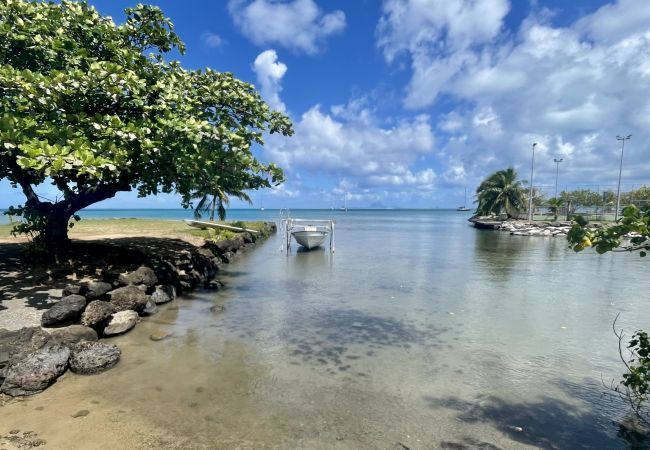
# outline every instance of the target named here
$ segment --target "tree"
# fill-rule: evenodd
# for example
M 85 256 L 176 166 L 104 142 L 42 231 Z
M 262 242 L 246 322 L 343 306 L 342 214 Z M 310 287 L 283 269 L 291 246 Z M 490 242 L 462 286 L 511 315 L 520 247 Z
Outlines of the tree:
M 578 189 L 570 192 L 562 191 L 559 198 L 567 205 L 568 216 L 570 217 L 581 208 L 586 207 L 596 207 L 601 203 L 602 199 L 600 194 L 594 191 L 587 189 Z
M 526 204 L 522 182 L 517 180 L 518 176 L 516 172 L 512 167 L 508 169 L 497 171 L 485 179 L 479 186 L 476 191 L 478 204 L 476 212 L 477 215 L 501 214 L 503 212 L 509 215 L 515 211 L 524 209 Z
M 559 198 L 553 197 L 548 200 L 547 203 L 548 210 L 553 214 L 554 214 L 554 220 L 557 221 L 559 213 L 561 210 L 564 204 L 563 200 Z
M 5 0 L 0 5 L 0 178 L 6 178 L 27 196 L 24 204 L 8 211 L 24 219 L 15 231 L 32 233 L 52 250 L 60 249 L 68 243 L 67 231 L 70 218 L 79 210 L 123 191 L 137 190 L 139 196 L 175 192 L 181 195 L 183 206 L 188 207 L 197 189 L 211 185 L 215 179 L 239 180 L 239 187 L 250 189 L 268 187 L 283 180 L 282 171 L 273 164 L 263 164 L 252 155 L 251 146 L 263 143 L 263 132 L 292 135 L 291 122 L 283 114 L 270 110 L 253 86 L 237 79 L 231 74 L 205 70 L 184 70 L 177 61 L 166 61 L 164 55 L 173 50 L 184 53 L 184 45 L 173 31 L 173 25 L 157 7 L 141 6 L 126 9 L 126 22 L 118 26 L 108 17 L 102 17 L 85 2 L 50 3 L 21 0 Z M 55 199 L 44 199 L 36 193 L 43 183 L 52 183 L 60 193 Z
M 574 251 L 579 252 L 589 247 L 593 247 L 599 254 L 614 251 L 638 252 L 639 256 L 645 257 L 650 247 L 650 207 L 640 209 L 633 205 L 623 208 L 622 216 L 614 226 L 592 229 L 584 218 L 576 216 L 576 222 L 568 234 L 567 238 Z M 623 347 L 624 334 L 622 330 L 617 331 L 614 320 L 614 332 L 619 340 L 619 353 L 626 370 L 621 381 L 612 387 L 619 394 L 629 403 L 638 418 L 650 426 L 650 411 L 647 406 L 650 399 L 650 340 L 646 331 L 638 330 L 633 334 L 624 352 Z

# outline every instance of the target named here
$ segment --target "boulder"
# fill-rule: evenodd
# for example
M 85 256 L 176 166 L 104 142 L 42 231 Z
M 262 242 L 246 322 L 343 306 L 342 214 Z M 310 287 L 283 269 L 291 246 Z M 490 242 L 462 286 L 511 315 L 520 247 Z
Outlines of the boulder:
M 85 296 L 88 300 L 92 300 L 100 298 L 113 289 L 112 285 L 109 283 L 98 281 L 94 281 L 82 286 L 80 290 L 80 294 Z
M 103 334 L 107 336 L 119 335 L 127 332 L 133 328 L 138 323 L 139 319 L 138 313 L 132 310 L 125 310 L 117 312 L 113 315 L 108 324 L 104 329 Z
M 70 357 L 70 369 L 75 373 L 85 375 L 97 374 L 113 367 L 119 362 L 121 355 L 121 351 L 116 345 L 99 342 L 87 342 L 81 342 L 73 346 Z
M 139 311 L 145 307 L 149 298 L 144 291 L 133 285 L 119 288 L 114 290 L 109 293 L 111 297 L 110 303 L 115 307 L 116 311 L 132 310 Z
M 117 312 L 115 306 L 111 303 L 99 300 L 94 300 L 88 304 L 81 316 L 81 324 L 87 327 L 93 327 L 100 326 L 110 318 L 113 313 Z
M 223 287 L 223 283 L 221 281 L 214 279 L 212 279 L 205 283 L 205 287 L 206 289 L 217 290 Z
M 149 298 L 146 305 L 145 306 L 142 311 L 143 315 L 144 315 L 148 316 L 156 314 L 158 312 L 158 308 L 155 302 Z
M 41 392 L 56 380 L 66 369 L 70 355 L 70 349 L 64 345 L 56 344 L 57 345 L 47 346 L 30 354 L 23 359 L 9 366 L 5 371 L 5 378 L 3 383 L 0 387 L 0 392 L 13 396 L 28 395 L 32 395 Z
M 80 292 L 81 286 L 72 284 L 68 284 L 63 288 L 62 292 L 62 296 L 68 296 L 74 294 L 79 294 Z
M 174 286 L 170 285 L 158 285 L 155 289 L 151 296 L 151 300 L 158 304 L 166 303 L 175 299 L 176 295 L 176 290 Z
M 83 341 L 97 341 L 98 336 L 95 330 L 87 326 L 79 325 L 71 325 L 67 327 L 56 328 L 49 330 L 50 337 L 50 341 L 54 343 L 59 343 L 65 345 L 71 345 Z
M 62 298 L 48 310 L 43 313 L 41 320 L 42 326 L 47 327 L 67 325 L 76 322 L 79 318 L 86 305 L 86 297 L 79 295 L 73 294 Z
M 118 279 L 119 283 L 123 285 L 144 285 L 148 287 L 154 286 L 158 281 L 158 279 L 154 271 L 148 267 L 142 266 L 135 270 L 135 271 L 120 275 Z
M 0 329 L 0 368 L 12 363 L 19 361 L 29 354 L 41 348 L 50 341 L 50 334 L 38 327 L 26 327 L 19 330 L 11 331 L 4 329 Z

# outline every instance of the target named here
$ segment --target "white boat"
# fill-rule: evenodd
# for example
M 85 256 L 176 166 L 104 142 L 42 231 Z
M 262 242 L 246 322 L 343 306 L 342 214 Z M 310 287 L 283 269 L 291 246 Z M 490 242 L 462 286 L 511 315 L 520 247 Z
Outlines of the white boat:
M 334 234 L 335 222 L 332 220 L 322 220 L 296 219 L 289 217 L 289 210 L 281 210 L 281 218 L 280 222 L 283 239 L 283 247 L 289 255 L 292 237 L 300 245 L 308 250 L 321 246 L 329 236 L 329 244 L 330 252 L 334 253 Z
M 321 246 L 328 236 L 330 232 L 329 227 L 322 226 L 296 225 L 291 228 L 291 234 L 299 244 L 307 249 L 310 249 Z
M 465 197 L 464 204 L 463 206 L 459 206 L 456 210 L 457 211 L 471 211 L 469 210 L 471 209 L 466 207 L 467 195 L 467 188 L 465 188 Z

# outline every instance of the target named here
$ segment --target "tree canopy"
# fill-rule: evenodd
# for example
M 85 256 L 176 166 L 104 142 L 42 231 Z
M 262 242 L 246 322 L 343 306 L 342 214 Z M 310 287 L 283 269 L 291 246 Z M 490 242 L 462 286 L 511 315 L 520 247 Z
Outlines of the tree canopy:
M 525 208 L 525 201 L 524 190 L 522 186 L 522 182 L 518 180 L 517 172 L 512 168 L 497 171 L 486 178 L 479 186 L 476 191 L 478 203 L 476 213 L 478 215 L 500 214 L 503 212 L 510 214 L 514 212 Z
M 6 178 L 26 195 L 25 205 L 10 209 L 10 213 L 22 215 L 24 220 L 18 231 L 36 231 L 45 242 L 66 241 L 69 218 L 80 209 L 113 196 L 120 191 L 136 190 L 140 196 L 174 192 L 182 196 L 184 206 L 188 206 L 197 189 L 223 181 L 237 190 L 264 188 L 283 180 L 282 171 L 273 164 L 263 164 L 254 157 L 251 146 L 263 143 L 264 132 L 292 135 L 291 123 L 285 115 L 270 110 L 252 85 L 239 80 L 231 74 L 209 70 L 185 70 L 178 62 L 164 58 L 172 51 L 184 53 L 184 45 L 174 32 L 172 24 L 157 7 L 139 5 L 125 10 L 127 20 L 119 26 L 84 2 L 49 3 L 23 0 L 6 0 L 0 3 L 0 179 Z M 37 186 L 50 181 L 61 193 L 54 199 L 43 199 L 37 195 Z

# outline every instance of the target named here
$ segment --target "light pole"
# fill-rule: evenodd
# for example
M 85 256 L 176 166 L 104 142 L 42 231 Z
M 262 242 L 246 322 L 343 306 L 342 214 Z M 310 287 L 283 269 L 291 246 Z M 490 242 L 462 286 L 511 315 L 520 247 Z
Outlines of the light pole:
M 617 192 L 617 198 L 615 216 L 615 222 L 618 218 L 618 215 L 620 207 L 620 189 L 622 173 L 622 168 L 624 152 L 624 147 L 625 141 L 630 139 L 632 135 L 625 136 L 616 136 L 616 139 L 622 141 L 622 145 L 620 162 L 619 173 Z
M 554 196 L 557 200 L 558 190 L 558 183 L 559 167 L 559 163 L 563 161 L 563 158 L 554 158 L 554 160 L 553 160 L 556 164 L 556 171 L 555 190 L 555 196 Z
M 529 222 L 532 222 L 533 218 L 532 203 L 533 205 L 533 182 L 534 164 L 535 148 L 537 144 L 538 143 L 533 143 L 532 146 L 532 152 L 531 171 L 529 197 Z

